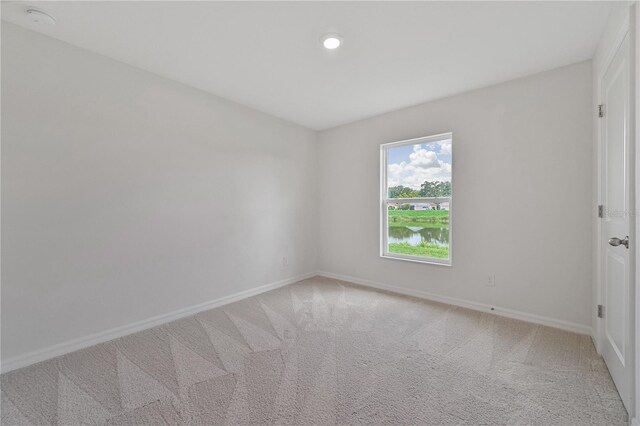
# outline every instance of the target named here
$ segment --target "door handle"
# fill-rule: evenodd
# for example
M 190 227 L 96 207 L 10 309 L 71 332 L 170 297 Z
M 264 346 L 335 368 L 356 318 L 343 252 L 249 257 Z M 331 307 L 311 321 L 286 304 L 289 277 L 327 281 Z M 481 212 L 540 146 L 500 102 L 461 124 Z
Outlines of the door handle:
M 613 237 L 609 239 L 609 244 L 612 246 L 616 247 L 622 245 L 624 245 L 628 250 L 629 246 L 629 238 L 627 235 L 624 239 L 616 238 L 618 237 Z

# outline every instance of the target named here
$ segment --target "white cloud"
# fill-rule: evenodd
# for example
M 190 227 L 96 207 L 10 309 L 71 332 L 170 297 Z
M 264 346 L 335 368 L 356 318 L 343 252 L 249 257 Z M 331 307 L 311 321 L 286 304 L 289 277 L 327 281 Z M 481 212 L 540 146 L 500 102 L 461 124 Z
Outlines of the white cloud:
M 426 181 L 451 181 L 451 164 L 440 160 L 435 152 L 425 149 L 420 145 L 414 145 L 413 152 L 409 154 L 409 162 L 393 163 L 388 165 L 387 176 L 388 182 L 388 186 L 394 186 L 401 185 L 410 187 L 414 189 L 420 189 L 421 184 Z M 441 154 L 446 154 L 451 152 L 451 140 L 439 142 Z
M 409 155 L 410 159 L 410 164 L 415 167 L 424 168 L 435 168 L 439 167 L 439 163 L 437 155 L 435 152 L 424 149 L 419 149 L 421 150 L 415 151 Z
M 451 148 L 452 146 L 452 139 L 442 141 L 438 142 L 440 146 L 440 153 L 443 154 L 451 154 L 452 152 Z

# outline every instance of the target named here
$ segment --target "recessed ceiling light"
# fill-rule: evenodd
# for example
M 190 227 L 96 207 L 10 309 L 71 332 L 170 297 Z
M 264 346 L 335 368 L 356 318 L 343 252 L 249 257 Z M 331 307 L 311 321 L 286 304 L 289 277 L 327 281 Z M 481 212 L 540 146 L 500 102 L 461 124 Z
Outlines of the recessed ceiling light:
M 44 24 L 45 25 L 53 25 L 57 24 L 55 18 L 51 15 L 41 10 L 36 9 L 32 8 L 28 8 L 26 12 L 29 18 L 35 23 L 40 25 Z
M 342 37 L 336 34 L 328 34 L 324 36 L 323 36 L 321 40 L 324 47 L 329 50 L 333 50 L 339 48 L 342 43 Z

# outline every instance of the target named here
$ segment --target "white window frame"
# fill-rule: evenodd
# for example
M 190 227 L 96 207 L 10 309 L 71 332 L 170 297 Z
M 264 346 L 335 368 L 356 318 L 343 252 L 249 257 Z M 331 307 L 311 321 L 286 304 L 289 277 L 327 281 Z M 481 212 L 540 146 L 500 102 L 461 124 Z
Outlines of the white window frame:
M 453 133 L 449 132 L 440 134 L 382 144 L 380 146 L 380 159 L 381 179 L 380 206 L 381 210 L 380 219 L 380 256 L 384 258 L 408 261 L 428 264 L 446 266 L 452 266 L 453 252 L 453 240 L 452 236 L 453 224 L 453 205 L 452 201 L 453 195 Z M 448 139 L 452 139 L 452 175 L 451 179 L 452 193 L 451 197 L 429 197 L 407 198 L 388 198 L 387 173 L 387 149 L 401 146 L 430 143 L 442 141 Z M 449 259 L 443 259 L 394 253 L 388 252 L 388 232 L 387 228 L 388 214 L 388 204 L 391 202 L 414 203 L 436 203 L 449 202 Z

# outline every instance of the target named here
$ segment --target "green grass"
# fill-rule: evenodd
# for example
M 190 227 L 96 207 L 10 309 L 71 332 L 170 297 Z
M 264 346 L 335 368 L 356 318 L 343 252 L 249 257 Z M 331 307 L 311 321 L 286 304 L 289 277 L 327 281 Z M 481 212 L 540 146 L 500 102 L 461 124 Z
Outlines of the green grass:
M 436 245 L 428 244 L 423 241 L 416 246 L 411 245 L 405 242 L 399 243 L 388 243 L 388 251 L 391 253 L 404 254 L 418 256 L 447 259 L 449 256 L 449 248 Z
M 445 210 L 388 210 L 388 226 L 419 226 L 427 228 L 446 228 L 449 224 L 449 212 Z

